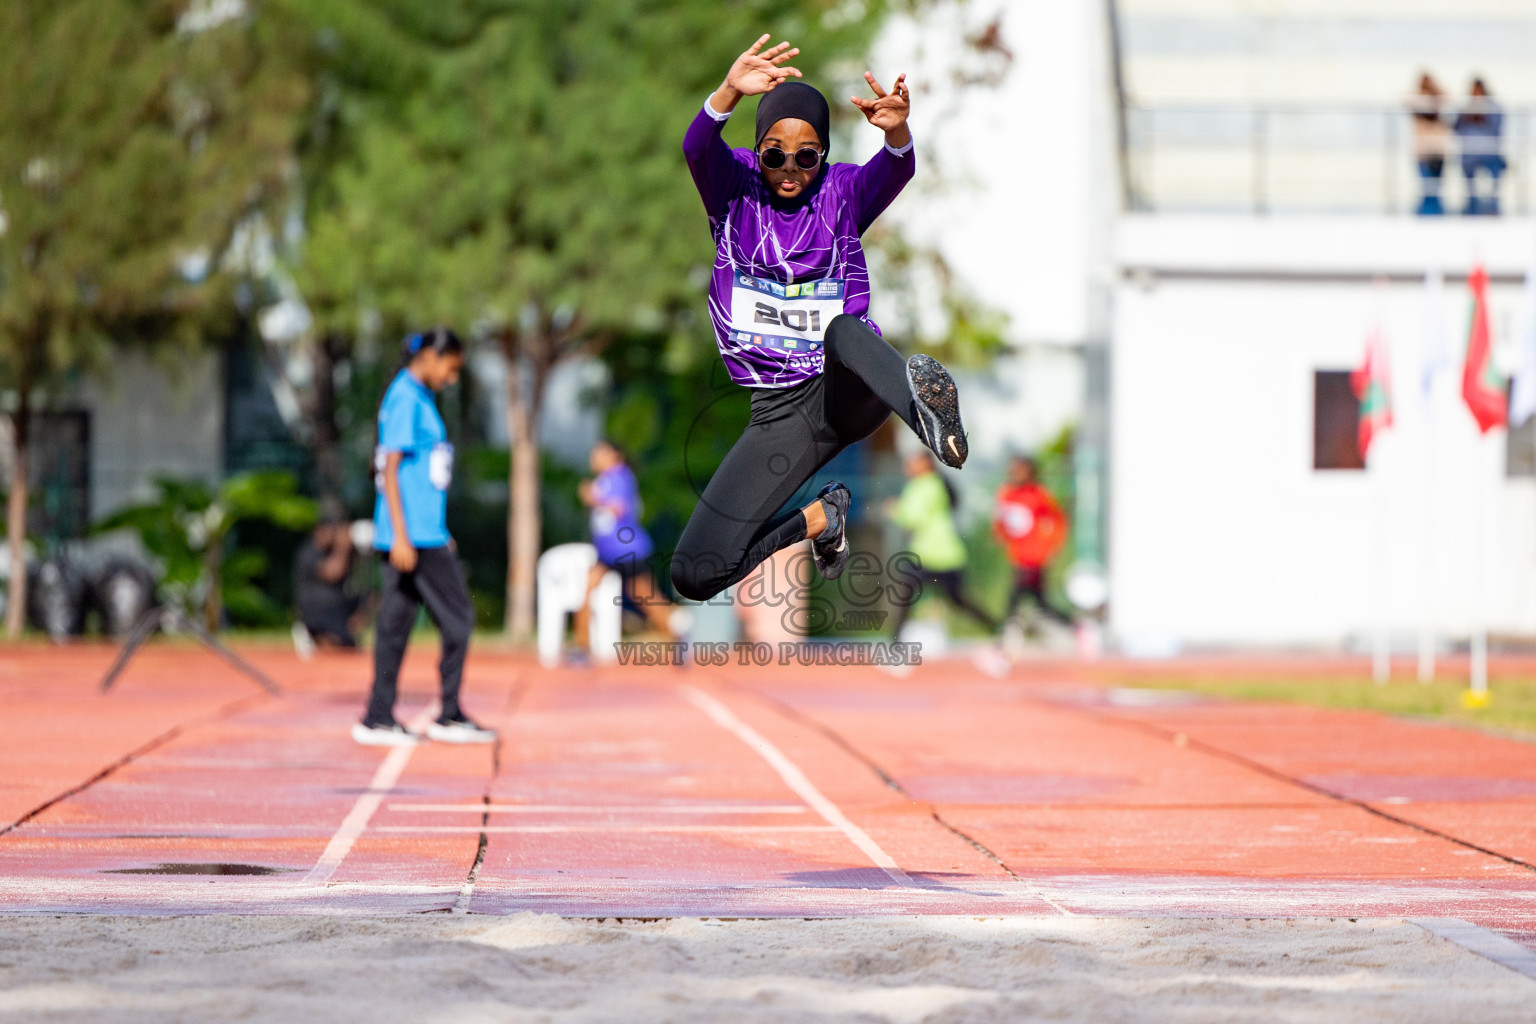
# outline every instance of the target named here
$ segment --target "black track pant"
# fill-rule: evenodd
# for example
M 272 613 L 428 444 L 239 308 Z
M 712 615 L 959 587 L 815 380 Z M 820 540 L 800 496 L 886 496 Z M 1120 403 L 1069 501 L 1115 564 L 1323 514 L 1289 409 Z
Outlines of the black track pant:
M 965 596 L 961 590 L 962 574 L 960 570 L 933 571 L 922 570 L 919 577 L 924 586 L 934 585 L 958 608 L 980 623 L 990 632 L 996 631 L 1000 624 Z M 912 608 L 923 593 L 919 590 L 906 603 L 896 603 L 892 623 L 893 637 L 898 638 Z
M 375 676 L 367 713 L 370 724 L 392 721 L 399 671 L 413 627 L 423 603 L 441 635 L 441 717 L 446 720 L 460 717 L 459 695 L 464 665 L 475 615 L 465 578 L 453 551 L 449 547 L 419 548 L 417 566 L 411 573 L 401 573 L 385 561 L 383 568 L 383 595 L 376 623 L 375 656 Z
M 913 430 L 918 430 L 903 357 L 860 319 L 842 314 L 831 321 L 825 336 L 825 368 L 823 374 L 788 389 L 753 389 L 749 424 L 707 485 L 679 541 L 672 564 L 672 580 L 679 595 L 697 601 L 707 600 L 744 578 L 772 553 L 806 538 L 806 520 L 798 509 L 780 514 L 780 509 L 837 453 L 874 432 L 894 410 Z
M 1069 627 L 1076 626 L 1071 616 L 1051 604 L 1045 592 L 1043 569 L 1038 567 L 1016 567 L 1014 586 L 1008 601 L 1006 614 L 1011 615 L 1015 612 L 1020 601 L 1027 597 L 1033 597 L 1041 614 Z

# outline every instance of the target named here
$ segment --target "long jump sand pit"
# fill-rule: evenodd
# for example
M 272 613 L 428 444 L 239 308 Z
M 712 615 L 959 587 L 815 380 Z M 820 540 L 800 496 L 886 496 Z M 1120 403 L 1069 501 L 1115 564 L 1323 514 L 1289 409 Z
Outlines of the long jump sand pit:
M 1402 919 L 877 918 L 873 919 L 591 921 L 525 913 L 507 917 L 440 915 L 401 917 L 141 917 L 30 916 L 0 918 L 0 1018 L 9 1020 L 110 1021 L 551 1022 L 876 1022 L 1156 1021 L 1413 1022 L 1530 1022 L 1536 1014 L 1536 981 Z

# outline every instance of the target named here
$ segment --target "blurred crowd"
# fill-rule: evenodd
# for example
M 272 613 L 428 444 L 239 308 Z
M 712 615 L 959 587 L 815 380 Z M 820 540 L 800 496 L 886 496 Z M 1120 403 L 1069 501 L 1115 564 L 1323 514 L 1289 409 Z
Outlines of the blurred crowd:
M 1441 191 L 1446 163 L 1453 155 L 1458 156 L 1465 183 L 1464 215 L 1499 215 L 1499 181 L 1508 164 L 1502 153 L 1503 114 L 1482 77 L 1472 79 L 1468 95 L 1452 114 L 1445 91 L 1429 72 L 1421 74 L 1416 92 L 1409 100 L 1414 136 L 1414 150 L 1422 189 L 1417 214 L 1429 216 L 1445 214 Z
M 898 494 L 878 506 L 884 518 L 900 532 L 899 550 L 886 560 L 881 586 L 889 616 L 842 618 L 813 627 L 817 617 L 807 611 L 811 589 L 796 584 L 807 575 L 805 545 L 782 550 L 734 588 L 728 618 L 735 618 L 734 632 L 748 640 L 769 643 L 805 639 L 808 632 L 859 633 L 869 629 L 893 640 L 926 640 L 947 635 L 942 610 L 951 608 L 1014 653 L 1033 643 L 1058 648 L 1062 639 L 1078 640 L 1079 617 L 1051 584 L 1051 568 L 1069 540 L 1069 516 L 1040 478 L 1036 459 L 1022 453 L 1010 458 L 989 510 L 988 557 L 1004 556 L 1008 579 L 1000 607 L 996 595 L 977 594 L 971 546 L 967 543 L 958 493 L 926 450 L 917 450 L 901 459 L 904 482 Z M 631 635 L 672 641 L 689 639 L 695 616 L 665 596 L 655 547 L 644 525 L 639 480 L 621 446 L 605 438 L 591 449 L 589 465 L 592 475 L 577 486 L 580 499 L 589 511 L 590 551 L 586 556 L 579 593 L 573 593 L 574 636 L 560 658 L 569 663 L 587 663 L 595 609 L 607 598 L 620 604 Z M 913 621 L 919 604 L 936 605 L 924 619 Z M 325 563 L 312 554 L 306 564 L 317 568 Z M 707 621 L 710 607 L 694 609 Z M 719 622 L 705 628 L 713 639 Z M 574 552 L 549 552 L 565 559 Z M 618 580 L 604 591 L 607 578 Z

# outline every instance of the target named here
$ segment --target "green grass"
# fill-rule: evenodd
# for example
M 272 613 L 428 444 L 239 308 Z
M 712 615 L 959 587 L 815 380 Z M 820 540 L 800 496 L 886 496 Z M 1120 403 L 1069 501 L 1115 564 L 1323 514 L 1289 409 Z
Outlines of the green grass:
M 1522 735 L 1536 740 L 1536 679 L 1521 677 L 1492 677 L 1489 687 L 1491 699 L 1485 708 L 1465 708 L 1461 698 L 1467 690 L 1466 681 L 1444 681 L 1422 684 L 1410 679 L 1378 684 L 1365 677 L 1293 677 L 1214 679 L 1193 679 L 1186 677 L 1147 677 L 1135 680 L 1132 685 L 1191 692 L 1227 699 L 1296 703 L 1322 707 L 1364 709 L 1405 716 L 1419 717 Z

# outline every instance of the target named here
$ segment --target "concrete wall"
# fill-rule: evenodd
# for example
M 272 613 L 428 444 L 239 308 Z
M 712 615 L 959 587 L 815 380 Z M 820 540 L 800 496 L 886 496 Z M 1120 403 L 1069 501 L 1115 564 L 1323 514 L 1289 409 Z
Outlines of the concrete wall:
M 1117 205 L 1111 81 L 1105 8 L 1099 3 L 1055 3 L 1048 0 L 973 0 L 965 4 L 951 0 L 929 6 L 920 17 L 895 17 L 873 49 L 872 71 L 888 80 L 905 70 L 913 92 L 912 126 L 919 160 L 916 180 L 883 218 L 919 245 L 931 246 L 943 256 L 960 288 L 1009 318 L 1005 335 L 1016 344 L 1079 345 L 1096 330 L 1093 286 L 1104 277 L 1110 224 Z M 995 18 L 1012 61 L 997 55 L 978 56 L 962 39 L 981 33 Z M 880 132 L 862 124 L 845 159 L 863 159 L 881 144 Z M 876 319 L 896 327 L 894 298 L 881 292 L 877 280 L 871 310 Z
M 1135 101 L 1151 103 L 1208 99 L 1229 103 L 1281 98 L 1296 100 L 1372 100 L 1392 104 L 1413 87 L 1421 70 L 1430 70 L 1453 95 L 1463 95 L 1471 75 L 1484 75 L 1496 95 L 1514 104 L 1536 102 L 1536 67 L 1528 57 L 1536 43 L 1536 7 L 1524 0 L 1243 0 L 1116 0 L 1122 19 L 1127 85 Z
M 548 379 L 540 422 L 540 447 L 565 464 L 584 469 L 592 446 L 602 436 L 604 410 L 592 402 L 592 396 L 602 394 L 607 382 L 606 366 L 598 359 L 579 359 L 557 365 Z M 506 361 L 500 352 L 483 346 L 471 353 L 471 366 L 485 403 L 485 420 L 488 443 L 504 447 L 510 445 L 506 419 Z
M 1068 425 L 1085 425 L 1086 374 L 1083 347 L 1106 338 L 1110 229 L 1119 201 L 1107 8 L 1101 3 L 1056 3 L 1049 0 L 940 0 L 913 16 L 894 16 L 872 50 L 871 70 L 884 81 L 905 70 L 913 92 L 912 128 L 918 152 L 917 178 L 881 220 L 900 230 L 908 241 L 937 253 L 952 273 L 951 283 L 983 307 L 1007 317 L 1003 335 L 1012 350 L 982 371 L 957 371 L 972 451 L 968 466 L 949 478 L 963 493 L 964 516 L 985 515 L 1008 453 L 1037 448 Z M 915 288 L 899 288 L 882 275 L 878 248 L 874 253 L 872 315 L 889 333 L 933 339 L 944 326 L 932 307 L 940 283 L 919 279 Z M 862 124 L 854 133 L 846 159 L 861 159 L 881 145 L 880 133 Z M 1000 47 L 979 53 L 964 42 L 983 35 L 995 21 Z M 868 88 L 851 77 L 834 94 Z M 897 443 L 905 448 L 917 442 L 900 430 Z
M 91 517 L 96 520 L 131 502 L 151 497 L 154 477 L 169 476 L 217 481 L 222 472 L 224 392 L 218 354 L 211 352 L 180 360 L 171 368 L 138 355 L 119 353 L 103 376 L 86 380 L 61 408 L 84 408 L 91 414 Z
M 1536 252 L 1536 223 L 1425 223 L 1389 219 L 1265 220 L 1134 217 L 1124 220 L 1116 244 L 1123 275 L 1116 290 L 1112 394 L 1111 627 L 1129 649 L 1168 649 L 1179 643 L 1341 644 L 1363 636 L 1385 621 L 1402 647 L 1425 621 L 1454 636 L 1466 636 L 1480 612 L 1493 631 L 1536 635 L 1536 481 L 1504 477 L 1504 431 L 1481 438 L 1458 393 L 1469 306 L 1464 282 L 1448 279 L 1438 325 L 1450 339 L 1452 364 L 1439 376 L 1427 402 L 1419 398 L 1420 351 L 1428 324 L 1422 274 L 1431 265 L 1459 275 L 1480 257 L 1497 280 L 1490 295 L 1497 354 L 1510 367 L 1517 334 L 1525 323 L 1520 282 Z M 1313 371 L 1357 367 L 1373 320 L 1382 324 L 1392 357 L 1397 424 L 1373 452 L 1368 472 L 1313 470 Z

